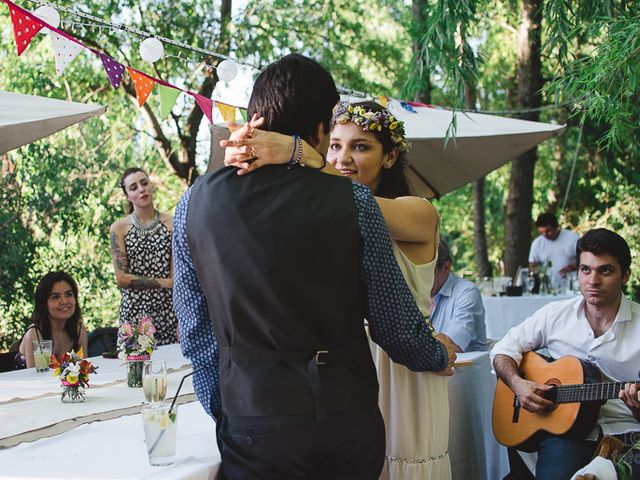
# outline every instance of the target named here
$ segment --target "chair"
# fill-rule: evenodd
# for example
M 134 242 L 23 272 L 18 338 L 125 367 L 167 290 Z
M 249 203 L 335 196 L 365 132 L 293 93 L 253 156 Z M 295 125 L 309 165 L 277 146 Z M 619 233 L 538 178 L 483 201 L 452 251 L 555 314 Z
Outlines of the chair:
M 101 327 L 94 330 L 88 334 L 88 356 L 91 357 L 99 356 L 106 352 L 115 352 L 117 349 L 117 340 L 118 328 L 114 327 Z

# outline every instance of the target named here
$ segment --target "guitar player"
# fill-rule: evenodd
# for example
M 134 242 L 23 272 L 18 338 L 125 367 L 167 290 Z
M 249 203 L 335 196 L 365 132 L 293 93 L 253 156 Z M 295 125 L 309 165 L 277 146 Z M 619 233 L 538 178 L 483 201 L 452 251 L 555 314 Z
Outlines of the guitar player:
M 523 353 L 544 348 L 553 359 L 569 355 L 594 364 L 600 369 L 604 380 L 621 382 L 640 378 L 640 305 L 626 298 L 622 291 L 629 279 L 631 258 L 628 244 L 621 236 L 609 230 L 600 228 L 591 230 L 581 237 L 576 245 L 579 282 L 582 296 L 550 303 L 539 310 L 521 324 L 511 329 L 492 349 L 491 358 L 496 374 L 512 389 L 522 408 L 532 412 L 542 412 L 553 405 L 541 395 L 552 387 L 525 380 L 519 376 L 518 369 Z M 579 469 L 590 462 L 600 438 L 604 435 L 616 435 L 628 446 L 640 441 L 640 390 L 636 383 L 626 383 L 617 400 L 608 400 L 601 408 L 597 423 L 592 432 L 583 439 L 573 439 L 550 435 L 539 443 L 535 478 L 547 480 L 568 480 Z M 531 478 L 528 471 L 514 451 L 510 451 L 511 472 L 507 479 L 522 479 Z M 633 479 L 640 479 L 640 452 L 629 456 L 633 469 Z

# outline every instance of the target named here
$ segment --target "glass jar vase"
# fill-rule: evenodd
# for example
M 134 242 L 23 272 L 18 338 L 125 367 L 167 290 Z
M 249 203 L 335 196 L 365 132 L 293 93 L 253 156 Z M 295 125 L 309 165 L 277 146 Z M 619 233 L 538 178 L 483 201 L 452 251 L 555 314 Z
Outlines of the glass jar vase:
M 85 391 L 84 387 L 80 385 L 74 386 L 67 386 L 63 385 L 62 388 L 61 401 L 64 403 L 81 403 L 85 401 Z
M 132 388 L 142 388 L 142 377 L 144 362 L 151 357 L 148 355 L 140 355 L 138 356 L 129 356 L 126 358 L 127 368 L 127 385 Z

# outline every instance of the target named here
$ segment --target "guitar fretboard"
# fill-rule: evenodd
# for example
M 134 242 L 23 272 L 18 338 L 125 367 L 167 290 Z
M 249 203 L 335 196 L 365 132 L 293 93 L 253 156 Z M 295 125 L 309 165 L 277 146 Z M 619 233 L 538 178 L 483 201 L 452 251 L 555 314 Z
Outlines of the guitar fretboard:
M 624 388 L 625 383 L 636 383 L 633 381 L 627 382 L 610 382 L 568 385 L 561 385 L 557 387 L 554 403 L 569 403 L 589 401 L 597 401 L 618 398 L 619 391 Z

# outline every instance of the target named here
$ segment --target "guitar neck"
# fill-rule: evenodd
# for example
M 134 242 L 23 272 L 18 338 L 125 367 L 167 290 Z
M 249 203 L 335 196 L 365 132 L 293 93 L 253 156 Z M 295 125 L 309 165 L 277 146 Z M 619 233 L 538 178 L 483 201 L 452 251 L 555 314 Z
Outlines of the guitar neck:
M 555 404 L 591 401 L 598 401 L 618 398 L 619 391 L 624 388 L 625 383 L 635 383 L 635 381 L 627 382 L 611 382 L 565 385 L 558 386 L 553 400 Z

